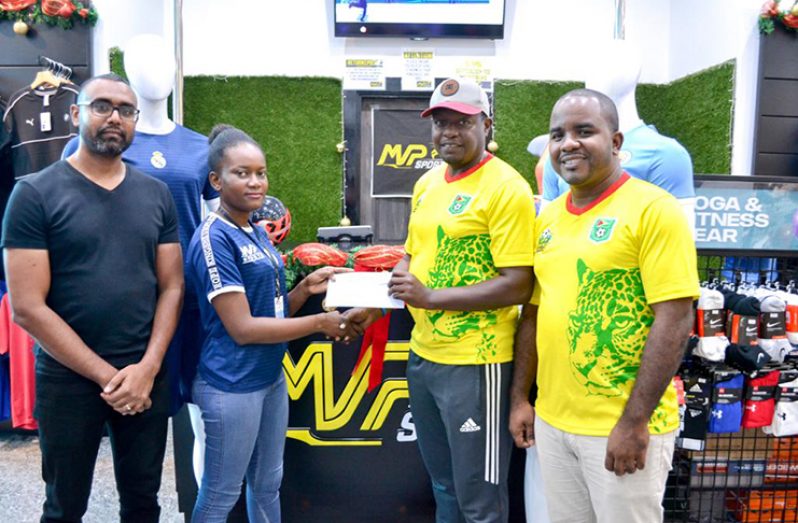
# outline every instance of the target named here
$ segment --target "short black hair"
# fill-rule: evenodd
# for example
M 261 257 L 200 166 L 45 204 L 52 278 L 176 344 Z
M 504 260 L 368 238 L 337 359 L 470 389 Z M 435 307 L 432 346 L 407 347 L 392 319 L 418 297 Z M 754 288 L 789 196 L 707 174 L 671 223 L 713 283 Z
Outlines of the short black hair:
M 243 131 L 233 126 L 226 124 L 217 124 L 212 129 L 208 137 L 209 148 L 208 155 L 208 165 L 211 171 L 219 173 L 226 150 L 242 143 L 248 143 L 253 145 L 263 152 L 261 146 L 253 138 Z
M 577 97 L 588 98 L 594 98 L 599 102 L 600 110 L 603 117 L 609 125 L 611 131 L 615 132 L 619 131 L 619 118 L 616 106 L 612 99 L 603 93 L 592 89 L 584 88 L 580 88 L 569 91 L 560 97 L 555 104 L 555 106 L 565 99 Z
M 107 73 L 92 77 L 86 80 L 81 84 L 78 99 L 80 101 L 84 101 L 84 94 L 87 88 L 94 82 L 102 80 L 122 83 L 132 90 L 132 89 L 127 79 L 117 74 L 113 73 Z

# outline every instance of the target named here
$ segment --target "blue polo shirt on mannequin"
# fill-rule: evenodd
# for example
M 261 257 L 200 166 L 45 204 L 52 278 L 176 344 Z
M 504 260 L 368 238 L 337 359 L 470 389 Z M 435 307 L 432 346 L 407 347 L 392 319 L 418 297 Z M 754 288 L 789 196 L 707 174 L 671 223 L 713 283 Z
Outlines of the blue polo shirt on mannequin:
M 625 133 L 622 147 L 619 155 L 623 169 L 633 177 L 647 181 L 669 192 L 678 199 L 695 197 L 693 182 L 693 168 L 691 158 L 685 148 L 677 140 L 659 134 L 653 126 L 642 124 Z M 543 184 L 543 199 L 548 202 L 552 201 L 569 190 L 569 186 L 557 173 L 548 159 L 544 165 Z

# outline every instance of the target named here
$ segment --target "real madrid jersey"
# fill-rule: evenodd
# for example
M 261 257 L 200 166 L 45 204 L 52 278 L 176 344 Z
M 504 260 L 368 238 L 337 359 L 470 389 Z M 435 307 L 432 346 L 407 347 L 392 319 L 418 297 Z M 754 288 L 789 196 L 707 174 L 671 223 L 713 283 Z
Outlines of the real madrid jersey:
M 692 162 L 687 150 L 675 139 L 659 134 L 653 126 L 642 124 L 625 133 L 619 156 L 622 168 L 633 177 L 647 181 L 667 191 L 678 199 L 691 198 L 695 197 Z M 557 197 L 569 191 L 571 187 L 557 174 L 552 165 L 551 160 L 547 159 L 544 166 L 543 185 L 543 200 L 552 201 Z
M 569 195 L 556 200 L 544 209 L 536 223 L 535 269 L 536 281 L 533 303 L 539 304 L 537 329 L 538 370 L 536 412 L 546 422 L 563 431 L 582 435 L 607 436 L 621 416 L 635 382 L 648 334 L 654 319 L 651 304 L 687 297 L 697 297 L 699 288 L 696 266 L 696 251 L 685 216 L 677 200 L 659 188 L 625 174 L 588 207 L 574 208 Z M 679 422 L 675 388 L 670 385 L 650 419 L 649 428 L 652 433 L 664 433 L 677 429 Z
M 446 164 L 433 168 L 422 176 L 415 185 L 405 250 L 411 256 L 409 271 L 428 287 L 434 289 L 473 285 L 498 276 L 498 267 L 533 266 L 534 203 L 530 186 L 510 165 L 488 154 L 482 162 L 470 170 L 455 177 L 448 176 Z M 513 339 L 518 312 L 517 307 L 511 307 L 482 311 L 449 311 L 408 308 L 416 321 L 411 336 L 411 349 L 424 359 L 443 364 L 476 364 L 508 362 L 512 360 Z

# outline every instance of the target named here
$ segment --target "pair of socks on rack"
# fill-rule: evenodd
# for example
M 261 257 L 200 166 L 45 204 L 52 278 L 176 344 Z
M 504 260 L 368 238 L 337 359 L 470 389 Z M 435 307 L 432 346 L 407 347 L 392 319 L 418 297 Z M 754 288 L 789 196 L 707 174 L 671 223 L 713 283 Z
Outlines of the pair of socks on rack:
M 709 422 L 708 433 L 735 433 L 739 431 L 743 415 L 742 403 L 744 379 L 742 374 L 723 371 L 715 373 L 715 383 L 713 391 L 713 398 Z
M 719 362 L 724 360 L 726 351 L 729 341 L 725 334 L 724 297 L 720 291 L 713 289 L 701 288 L 697 306 L 697 328 L 698 342 L 692 353 L 707 360 Z
M 786 334 L 789 342 L 793 345 L 798 345 L 798 295 L 790 293 L 785 293 L 786 309 Z
M 725 363 L 732 367 L 740 370 L 749 375 L 754 375 L 765 365 L 771 361 L 771 357 L 762 349 L 756 345 L 743 345 L 731 343 L 726 349 Z
M 779 384 L 778 399 L 772 421 L 769 427 L 763 429 L 766 433 L 771 434 L 777 437 L 786 436 L 790 436 L 798 434 L 798 376 L 793 372 L 783 372 Z
M 792 351 L 792 347 L 786 335 L 786 326 L 785 315 L 787 304 L 782 298 L 774 294 L 764 296 L 760 300 L 760 306 L 761 312 L 760 317 L 759 336 L 756 344 L 769 355 L 774 362 L 781 363 L 784 361 L 785 356 Z
M 676 443 L 679 448 L 700 451 L 704 449 L 711 407 L 711 400 L 713 392 L 711 377 L 701 372 L 683 375 L 683 381 L 685 396 L 685 406 L 681 423 L 680 431 L 677 437 Z
M 746 389 L 744 410 L 742 424 L 743 428 L 755 428 L 768 426 L 772 423 L 776 401 L 775 396 L 780 377 L 780 371 L 776 370 L 754 378 L 751 378 Z

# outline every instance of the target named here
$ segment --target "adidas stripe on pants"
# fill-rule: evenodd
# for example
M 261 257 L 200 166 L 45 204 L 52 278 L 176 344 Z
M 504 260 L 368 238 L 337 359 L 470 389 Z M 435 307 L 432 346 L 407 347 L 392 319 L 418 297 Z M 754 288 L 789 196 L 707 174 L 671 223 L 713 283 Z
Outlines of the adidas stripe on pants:
M 411 409 L 423 460 L 431 478 L 436 502 L 436 523 L 445 523 L 465 521 L 469 523 L 505 523 L 508 517 L 508 503 L 507 482 L 512 441 L 508 428 L 509 400 L 509 387 L 512 376 L 512 363 L 476 365 L 443 365 L 428 361 L 411 352 L 408 362 L 407 373 Z

